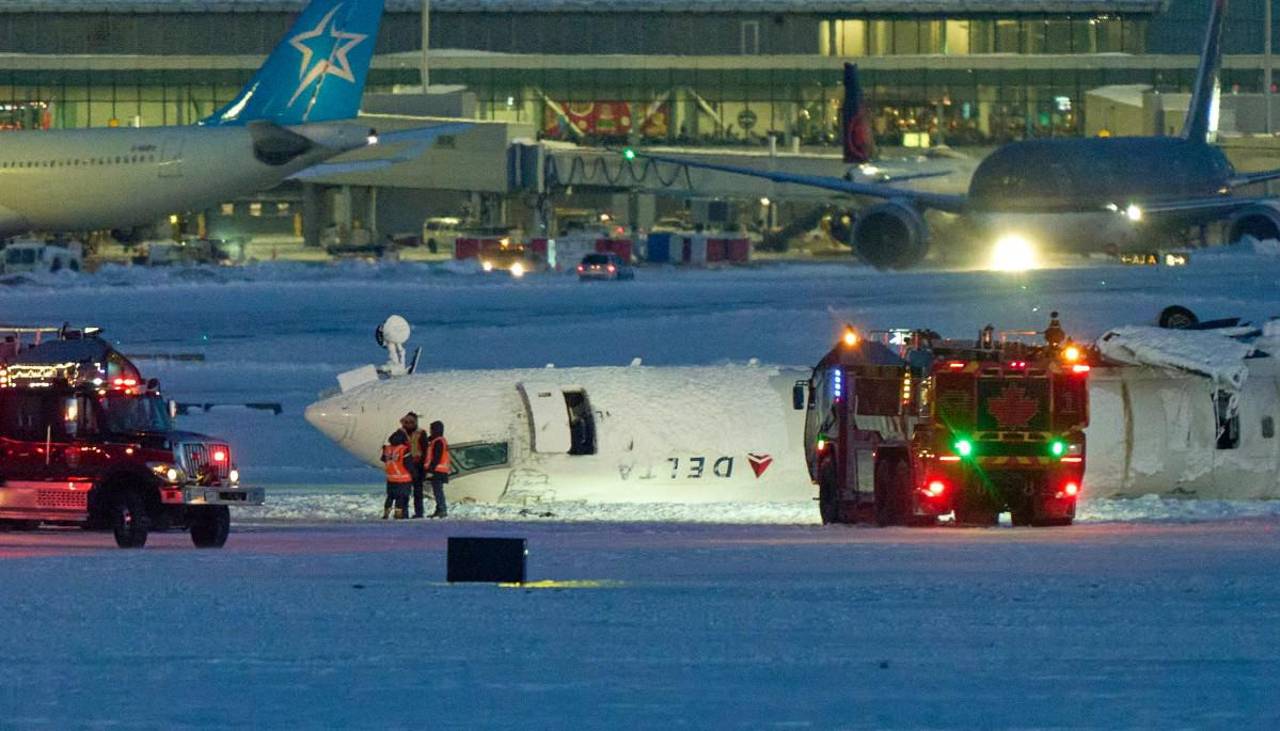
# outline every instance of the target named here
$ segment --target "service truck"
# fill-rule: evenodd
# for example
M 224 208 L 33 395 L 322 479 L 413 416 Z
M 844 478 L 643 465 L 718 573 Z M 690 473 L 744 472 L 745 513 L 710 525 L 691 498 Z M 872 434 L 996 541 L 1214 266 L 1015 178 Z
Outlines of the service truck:
M 1007 510 L 1015 525 L 1064 525 L 1072 522 L 1083 481 L 1090 352 L 1055 335 L 1052 343 L 1036 344 L 985 327 L 976 340 L 946 340 L 929 330 L 892 330 L 864 337 L 851 327 L 815 368 L 809 381 L 796 384 L 795 407 L 807 409 L 804 442 L 810 475 L 816 485 L 823 523 L 873 522 L 882 525 L 930 525 L 951 512 L 957 524 L 991 525 Z M 1024 338 L 1041 333 L 1019 333 Z
M 75 330 L 64 327 L 0 327 L 0 498 L 0 523 L 10 528 L 37 528 L 43 525 L 71 525 L 112 531 L 120 548 L 141 548 L 152 530 L 187 529 L 196 547 L 222 547 L 230 530 L 230 506 L 261 505 L 264 500 L 264 489 L 242 486 L 231 447 L 227 441 L 176 429 L 176 406 L 162 397 L 157 380 L 144 380 L 137 367 L 91 328 Z

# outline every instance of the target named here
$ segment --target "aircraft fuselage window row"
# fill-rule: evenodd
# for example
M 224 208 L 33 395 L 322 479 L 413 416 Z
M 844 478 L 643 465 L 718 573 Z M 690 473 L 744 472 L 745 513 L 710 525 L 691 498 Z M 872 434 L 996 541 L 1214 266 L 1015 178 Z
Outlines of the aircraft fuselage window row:
M 151 163 L 156 161 L 156 155 L 136 155 L 132 155 L 33 161 L 0 161 L 0 169 L 17 169 L 63 167 L 78 167 Z

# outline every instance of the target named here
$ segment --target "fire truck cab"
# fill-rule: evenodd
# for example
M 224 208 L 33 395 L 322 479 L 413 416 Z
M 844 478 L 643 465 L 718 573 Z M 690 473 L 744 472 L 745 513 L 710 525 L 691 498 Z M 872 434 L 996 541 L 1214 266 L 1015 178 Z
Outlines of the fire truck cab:
M 884 343 L 864 338 L 849 327 L 835 346 L 815 368 L 808 384 L 796 384 L 796 407 L 807 409 L 805 424 L 805 447 L 810 476 L 819 488 L 818 501 L 823 522 L 874 522 L 880 525 L 930 523 L 951 510 L 950 495 L 930 491 L 930 482 L 921 480 L 913 462 L 912 439 L 919 417 L 917 381 L 911 364 L 898 351 Z
M 75 330 L 64 328 L 2 328 L 0 347 L 0 522 L 11 528 L 34 528 L 47 524 L 112 530 L 119 547 L 142 548 L 150 530 L 187 529 L 197 547 L 222 547 L 229 533 L 231 505 L 262 505 L 264 489 L 242 487 L 230 447 L 225 441 L 176 429 L 174 406 L 161 396 L 158 381 L 144 381 L 136 366 L 90 328 Z

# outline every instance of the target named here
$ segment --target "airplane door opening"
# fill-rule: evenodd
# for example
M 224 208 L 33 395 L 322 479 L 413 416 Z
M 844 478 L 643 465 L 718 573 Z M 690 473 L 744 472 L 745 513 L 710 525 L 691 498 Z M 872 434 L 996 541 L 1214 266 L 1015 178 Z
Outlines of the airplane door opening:
M 559 385 L 528 383 L 521 383 L 517 387 L 527 405 L 533 452 L 551 454 L 590 455 L 597 451 L 594 417 L 584 389 L 562 389 Z
M 569 420 L 570 438 L 571 445 L 569 451 L 570 455 L 590 455 L 597 452 L 594 418 L 585 390 L 565 390 L 563 394 Z

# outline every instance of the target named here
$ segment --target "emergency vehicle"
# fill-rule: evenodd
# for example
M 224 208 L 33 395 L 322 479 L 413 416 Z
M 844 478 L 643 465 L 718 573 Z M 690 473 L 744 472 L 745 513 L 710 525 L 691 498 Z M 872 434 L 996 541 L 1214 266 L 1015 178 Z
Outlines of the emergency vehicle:
M 162 398 L 157 380 L 145 381 L 136 366 L 90 328 L 75 330 L 64 328 L 0 328 L 0 511 L 0 522 L 16 528 L 35 528 L 41 525 L 76 525 L 93 529 L 111 529 L 121 548 L 142 548 L 150 530 L 188 529 L 196 547 L 221 547 L 227 539 L 230 523 L 229 505 L 262 505 L 264 489 L 242 487 L 230 446 L 222 440 L 176 429 L 174 404 Z
M 991 525 L 1007 510 L 1015 525 L 1064 525 L 1072 522 L 1083 481 L 1088 402 L 1089 352 L 1069 342 L 1035 345 L 984 329 L 975 341 L 946 341 L 930 331 L 896 330 L 867 340 L 850 327 L 814 370 L 809 382 L 796 385 L 795 406 L 807 409 L 804 439 L 810 477 L 819 487 L 818 499 L 823 522 L 874 522 L 880 525 L 935 523 L 937 518 L 953 511 L 958 524 Z

